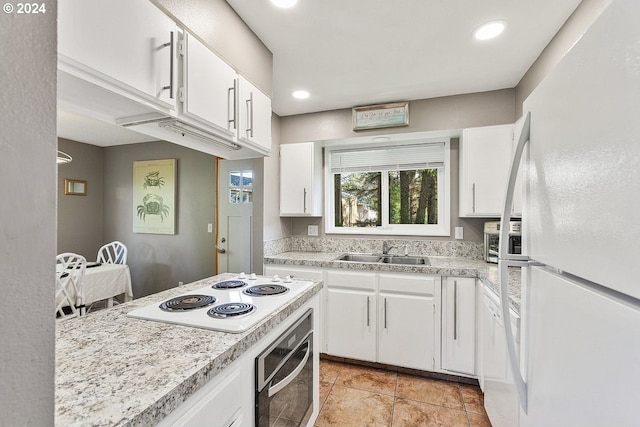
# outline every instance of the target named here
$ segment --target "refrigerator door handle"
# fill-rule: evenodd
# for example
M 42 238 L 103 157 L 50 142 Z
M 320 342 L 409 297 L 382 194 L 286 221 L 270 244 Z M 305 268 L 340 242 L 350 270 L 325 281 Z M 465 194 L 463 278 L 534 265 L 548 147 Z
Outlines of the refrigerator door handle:
M 508 254 L 509 230 L 510 215 L 512 208 L 516 180 L 525 146 L 529 140 L 530 132 L 530 112 L 527 112 L 522 127 L 510 170 L 504 205 L 501 218 L 499 244 L 499 272 L 500 298 L 508 355 L 515 384 L 523 411 L 527 414 L 527 385 L 521 373 L 519 360 L 516 351 L 510 312 L 508 290 L 509 277 L 508 266 L 529 266 L 527 262 L 529 258 L 525 255 L 518 255 Z

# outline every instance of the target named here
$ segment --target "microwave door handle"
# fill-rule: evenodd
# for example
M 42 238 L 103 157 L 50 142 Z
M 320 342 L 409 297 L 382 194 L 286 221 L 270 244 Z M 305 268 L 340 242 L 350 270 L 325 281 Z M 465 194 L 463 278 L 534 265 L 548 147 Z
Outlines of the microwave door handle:
M 293 371 L 282 380 L 276 384 L 269 387 L 268 392 L 268 397 L 272 397 L 292 382 L 300 373 L 304 368 L 309 358 L 311 351 L 311 346 L 310 342 L 306 342 L 307 349 L 302 361 L 300 363 Z
M 527 266 L 526 260 L 528 260 L 527 256 L 508 255 L 509 222 L 516 180 L 525 145 L 529 141 L 530 129 L 530 112 L 527 112 L 516 148 L 511 166 L 501 220 L 500 227 L 499 250 L 499 274 L 498 279 L 500 290 L 500 297 L 504 328 L 506 337 L 507 351 L 515 384 L 523 411 L 527 414 L 527 384 L 522 376 L 518 357 L 516 351 L 509 307 L 508 285 L 509 279 L 508 267 L 517 265 L 522 266 Z

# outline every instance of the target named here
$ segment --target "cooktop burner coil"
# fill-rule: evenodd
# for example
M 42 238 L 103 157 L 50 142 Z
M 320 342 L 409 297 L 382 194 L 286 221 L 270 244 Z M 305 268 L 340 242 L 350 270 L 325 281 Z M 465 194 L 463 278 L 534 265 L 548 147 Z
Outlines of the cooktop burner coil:
M 203 295 L 191 294 L 176 297 L 161 303 L 159 307 L 164 311 L 177 311 L 175 312 L 186 311 L 206 307 L 216 302 L 216 298 L 208 295 Z
M 227 303 L 215 306 L 208 310 L 207 314 L 212 317 L 219 318 L 231 318 L 249 314 L 253 312 L 257 308 L 253 305 L 248 303 L 235 302 Z
M 243 281 L 239 280 L 227 280 L 229 281 L 225 281 L 217 283 L 213 285 L 212 286 L 213 289 L 229 289 L 240 288 L 248 285 L 247 284 L 247 283 Z
M 261 296 L 276 295 L 285 293 L 289 291 L 289 288 L 280 285 L 272 284 L 266 284 L 264 285 L 259 285 L 250 287 L 244 290 L 243 293 L 250 296 Z

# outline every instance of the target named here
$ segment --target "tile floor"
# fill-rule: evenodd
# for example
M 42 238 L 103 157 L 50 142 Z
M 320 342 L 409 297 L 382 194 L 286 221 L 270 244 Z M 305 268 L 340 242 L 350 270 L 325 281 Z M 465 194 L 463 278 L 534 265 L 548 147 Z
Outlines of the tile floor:
M 321 359 L 320 364 L 320 412 L 316 422 L 316 427 L 355 427 L 376 426 L 401 427 L 492 427 L 483 408 L 483 396 L 480 387 L 427 378 Z

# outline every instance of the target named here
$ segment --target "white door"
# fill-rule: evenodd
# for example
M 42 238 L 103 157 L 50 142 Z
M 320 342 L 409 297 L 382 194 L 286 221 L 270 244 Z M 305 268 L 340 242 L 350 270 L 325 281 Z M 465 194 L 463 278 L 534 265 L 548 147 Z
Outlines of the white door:
M 253 199 L 254 178 L 253 169 L 253 160 L 247 159 L 245 160 L 219 160 L 218 165 L 218 195 L 217 199 L 218 211 L 216 240 L 217 256 L 217 273 L 232 272 L 238 272 L 252 273 Z

